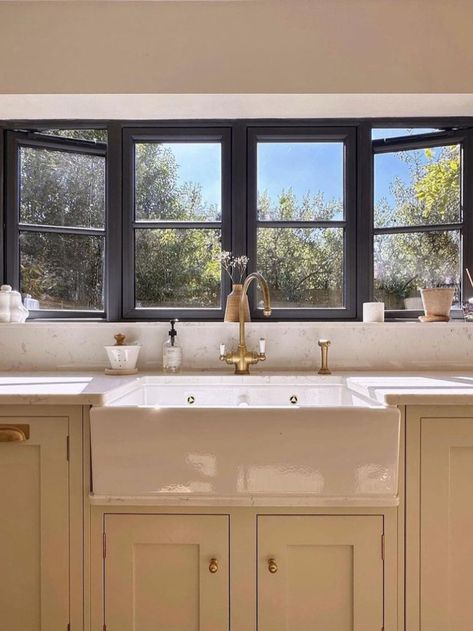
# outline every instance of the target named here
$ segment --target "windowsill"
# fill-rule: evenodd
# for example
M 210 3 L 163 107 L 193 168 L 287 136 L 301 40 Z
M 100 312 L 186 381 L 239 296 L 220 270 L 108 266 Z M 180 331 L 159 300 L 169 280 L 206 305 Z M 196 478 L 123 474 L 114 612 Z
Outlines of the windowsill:
M 355 320 L 338 321 L 330 320 L 293 320 L 289 321 L 265 319 L 255 320 L 247 325 L 251 326 L 272 327 L 301 328 L 322 326 L 337 328 L 350 327 L 354 328 L 369 327 L 381 327 L 386 326 L 387 328 L 418 325 L 424 327 L 428 325 L 434 325 L 438 327 L 453 326 L 457 327 L 463 325 L 473 328 L 473 322 L 466 321 L 462 318 L 453 318 L 448 322 L 422 323 L 416 318 L 398 318 L 396 319 L 388 319 L 383 322 L 366 322 Z M 25 323 L 0 323 L 0 327 L 5 326 L 26 326 L 30 328 L 36 326 L 41 327 L 81 325 L 88 326 L 100 325 L 112 328 L 141 327 L 156 327 L 169 326 L 168 320 L 142 321 L 137 320 L 123 321 L 108 321 L 100 319 L 43 319 L 29 320 Z M 226 323 L 221 320 L 191 321 L 180 321 L 179 325 L 187 327 L 210 328 L 223 325 L 232 325 L 237 326 L 238 323 Z

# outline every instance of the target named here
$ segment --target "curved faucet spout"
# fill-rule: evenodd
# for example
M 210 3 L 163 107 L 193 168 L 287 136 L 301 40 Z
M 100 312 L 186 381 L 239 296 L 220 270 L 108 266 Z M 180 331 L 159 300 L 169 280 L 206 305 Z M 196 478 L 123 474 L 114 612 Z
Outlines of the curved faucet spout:
M 239 306 L 239 341 L 240 347 L 246 346 L 245 337 L 245 300 L 249 287 L 254 280 L 256 280 L 261 288 L 263 293 L 264 308 L 263 313 L 265 317 L 269 317 L 272 311 L 269 287 L 264 277 L 258 272 L 254 272 L 247 276 L 244 282 Z

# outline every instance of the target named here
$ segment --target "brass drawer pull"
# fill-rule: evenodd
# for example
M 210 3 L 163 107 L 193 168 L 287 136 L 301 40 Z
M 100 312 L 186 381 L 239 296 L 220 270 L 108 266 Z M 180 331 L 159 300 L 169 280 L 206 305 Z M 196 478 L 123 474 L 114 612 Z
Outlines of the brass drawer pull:
M 11 442 L 23 442 L 29 439 L 29 425 L 20 425 L 16 426 L 12 425 L 0 425 L 0 443 Z
M 209 566 L 209 572 L 213 574 L 215 574 L 218 570 L 219 569 L 218 562 L 216 558 L 212 558 L 210 561 Z
M 268 570 L 271 574 L 275 574 L 278 570 L 278 566 L 275 559 L 274 558 L 270 558 L 269 560 L 268 558 Z

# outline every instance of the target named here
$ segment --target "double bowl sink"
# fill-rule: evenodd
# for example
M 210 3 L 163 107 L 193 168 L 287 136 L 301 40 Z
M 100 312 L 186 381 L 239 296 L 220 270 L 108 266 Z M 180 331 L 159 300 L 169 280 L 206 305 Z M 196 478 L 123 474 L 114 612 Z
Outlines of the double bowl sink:
M 91 409 L 91 429 L 93 492 L 96 497 L 110 501 L 135 499 L 168 503 L 267 505 L 325 505 L 388 506 L 397 504 L 400 416 L 398 408 L 386 406 L 354 388 L 346 378 L 333 376 L 221 376 L 144 376 L 116 390 L 106 404 Z

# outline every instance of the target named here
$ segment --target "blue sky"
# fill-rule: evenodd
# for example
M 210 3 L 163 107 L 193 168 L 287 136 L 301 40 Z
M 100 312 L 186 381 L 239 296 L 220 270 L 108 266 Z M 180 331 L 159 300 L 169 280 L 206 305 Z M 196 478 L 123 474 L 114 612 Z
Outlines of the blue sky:
M 259 143 L 258 150 L 258 187 L 260 192 L 265 191 L 275 200 L 282 189 L 292 188 L 297 197 L 301 198 L 308 192 L 312 194 L 322 191 L 327 199 L 341 199 L 343 188 L 343 151 L 341 143 L 314 143 L 308 142 L 290 143 Z M 204 198 L 209 204 L 221 205 L 221 149 L 219 143 L 167 143 L 173 151 L 179 166 L 178 177 L 181 182 L 191 181 L 201 185 Z M 409 175 L 408 167 L 394 154 L 385 154 L 375 160 L 379 167 L 375 167 L 375 201 L 381 197 L 386 197 L 392 202 L 389 187 L 395 175 L 407 180 Z M 373 131 L 373 138 L 385 138 L 401 135 L 408 135 L 412 130 L 386 129 Z M 416 133 L 428 132 L 432 130 L 420 129 Z

